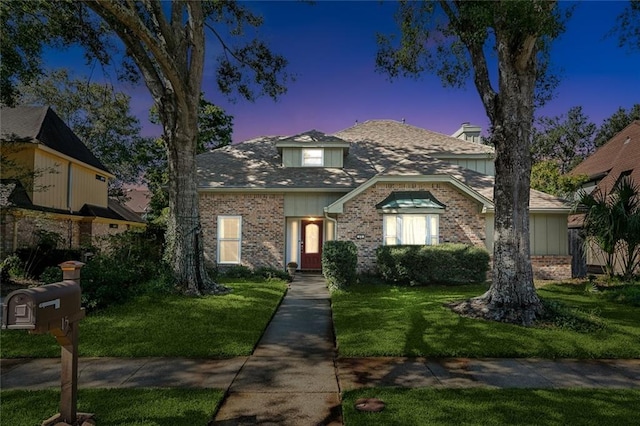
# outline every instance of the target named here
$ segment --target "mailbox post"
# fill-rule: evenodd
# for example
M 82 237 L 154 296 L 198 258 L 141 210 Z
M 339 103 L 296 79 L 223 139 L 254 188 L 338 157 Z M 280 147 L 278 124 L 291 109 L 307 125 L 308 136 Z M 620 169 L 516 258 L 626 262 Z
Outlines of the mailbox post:
M 68 261 L 59 265 L 63 272 L 63 281 L 39 287 L 14 291 L 7 296 L 3 305 L 2 328 L 27 330 L 31 333 L 43 334 L 50 332 L 56 339 L 61 346 L 61 390 L 60 413 L 43 422 L 43 426 L 64 423 L 72 425 L 78 421 L 77 404 L 78 342 L 78 322 L 86 315 L 81 305 L 80 270 L 85 263 L 74 261 Z M 85 420 L 93 415 L 81 413 Z

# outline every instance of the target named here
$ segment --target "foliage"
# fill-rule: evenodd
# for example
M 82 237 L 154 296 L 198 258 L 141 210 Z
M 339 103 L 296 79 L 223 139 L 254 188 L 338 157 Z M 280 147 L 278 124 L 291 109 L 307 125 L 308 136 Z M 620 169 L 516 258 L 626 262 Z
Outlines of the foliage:
M 57 248 L 63 243 L 63 237 L 56 232 L 39 229 L 33 233 L 34 243 L 32 246 L 18 249 L 15 253 L 19 256 L 24 265 L 24 276 L 28 278 L 38 278 L 47 267 L 54 267 L 65 261 L 72 260 L 80 260 L 81 256 L 81 250 L 77 249 L 69 249 Z
M 338 349 L 341 357 L 384 356 L 420 356 L 438 358 L 454 357 L 577 358 L 638 358 L 640 354 L 640 310 L 634 307 L 608 301 L 598 294 L 584 292 L 584 285 L 566 284 L 548 284 L 537 290 L 544 301 L 561 303 L 567 310 L 597 324 L 601 322 L 603 327 L 595 327 L 587 332 L 578 332 L 545 322 L 528 327 L 513 324 L 461 317 L 447 307 L 447 303 L 466 298 L 486 290 L 485 285 L 409 287 L 401 287 L 360 284 L 345 290 L 332 293 L 332 309 Z M 597 313 L 597 319 L 588 317 L 593 313 Z
M 149 226 L 143 231 L 128 231 L 108 237 L 108 249 L 90 259 L 81 271 L 81 283 L 83 302 L 84 307 L 92 310 L 105 308 L 113 304 L 123 303 L 136 294 L 140 294 L 145 283 L 151 280 L 157 280 L 161 283 L 160 287 L 170 287 L 170 272 L 166 264 L 162 261 L 163 241 L 162 229 Z
M 150 293 L 133 298 L 123 304 L 111 306 L 96 312 L 91 312 L 82 320 L 79 353 L 80 357 L 155 357 L 221 358 L 250 355 L 272 317 L 286 290 L 286 284 L 279 281 L 254 280 L 241 283 L 236 280 L 227 283 L 234 291 L 221 297 L 188 297 L 178 294 L 162 294 Z M 44 357 L 60 357 L 60 347 L 51 335 L 30 335 L 20 330 L 3 330 L 0 336 L 1 358 Z
M 10 279 L 23 276 L 24 274 L 24 263 L 17 254 L 14 253 L 6 257 L 0 264 L 0 281 L 3 283 L 7 283 Z
M 110 426 L 127 425 L 131 426 L 166 425 L 179 426 L 204 425 L 209 421 L 224 397 L 223 390 L 207 389 L 182 389 L 115 388 L 111 389 L 79 389 L 78 394 L 78 412 L 93 412 L 102 426 Z M 60 390 L 3 390 L 0 394 L 2 401 L 2 412 L 3 424 L 12 425 L 37 425 L 57 411 L 60 398 Z
M 20 96 L 20 89 L 15 85 L 19 82 L 28 83 L 36 80 L 42 73 L 42 51 L 45 46 L 61 47 L 80 42 L 86 49 L 87 59 L 95 59 L 104 64 L 108 62 L 107 52 L 111 46 L 110 41 L 101 26 L 97 25 L 90 17 L 87 9 L 70 0 L 55 1 L 47 0 L 14 0 L 0 3 L 0 16 L 3 22 L 0 32 L 0 40 L 2 44 L 2 59 L 0 63 L 0 103 L 13 107 Z
M 253 273 L 254 277 L 260 278 L 268 280 L 274 280 L 291 281 L 291 278 L 287 272 L 280 269 L 273 268 L 269 267 L 261 267 L 256 269 Z
M 625 304 L 637 307 L 640 307 L 640 284 L 631 284 L 629 285 L 623 285 L 601 288 L 599 288 L 600 294 L 605 298 L 614 302 Z
M 543 304 L 546 312 L 539 322 L 543 325 L 548 324 L 548 325 L 559 329 L 584 333 L 590 333 L 601 330 L 605 328 L 605 324 L 599 316 L 597 310 L 593 310 L 587 312 L 581 309 L 569 306 L 565 303 L 553 300 L 543 300 Z
M 221 275 L 228 278 L 241 278 L 248 279 L 253 277 L 253 271 L 248 267 L 244 265 L 235 265 L 227 267 L 220 271 Z
M 327 241 L 323 244 L 322 259 L 322 270 L 328 286 L 330 290 L 343 289 L 353 284 L 357 281 L 357 247 L 353 241 Z
M 540 128 L 533 128 L 531 151 L 534 162 L 547 161 L 557 161 L 560 175 L 567 173 L 594 151 L 593 136 L 596 130 L 596 125 L 588 121 L 580 106 L 576 106 L 569 109 L 566 115 L 561 115 L 553 117 L 542 117 L 538 119 Z
M 534 424 L 551 426 L 574 425 L 594 425 L 611 426 L 631 424 L 636 422 L 635 402 L 640 398 L 640 391 L 632 389 L 451 389 L 435 387 L 411 389 L 390 387 L 364 388 L 345 392 L 342 402 L 344 422 L 347 426 L 412 425 L 424 425 L 443 426 L 456 424 L 470 426 L 494 426 L 509 425 L 526 426 Z M 387 405 L 381 413 L 359 412 L 355 407 L 356 401 L 361 398 L 380 398 Z
M 622 106 L 610 117 L 603 121 L 603 122 L 595 136 L 594 140 L 596 147 L 602 146 L 631 123 L 635 120 L 640 120 L 640 104 L 635 104 L 627 111 Z
M 622 13 L 617 18 L 617 23 L 610 33 L 618 36 L 618 41 L 619 47 L 626 47 L 631 54 L 635 54 L 640 52 L 640 0 L 630 0 Z
M 557 162 L 552 160 L 544 160 L 533 164 L 531 174 L 531 188 L 566 199 L 571 199 L 581 186 L 581 184 L 588 180 L 588 175 L 573 175 L 561 174 L 559 166 Z
M 44 268 L 43 272 L 40 274 L 39 281 L 46 285 L 49 284 L 59 282 L 63 280 L 63 275 L 62 270 L 58 267 L 53 266 L 49 266 Z
M 596 243 L 605 254 L 605 273 L 609 276 L 613 276 L 616 258 L 620 256 L 623 266 L 623 274 L 626 279 L 631 279 L 635 270 L 640 266 L 640 186 L 636 185 L 629 176 L 624 176 L 617 182 L 609 194 L 599 189 L 591 193 L 581 192 L 579 198 L 579 204 L 575 207 L 586 210 L 583 228 L 584 235 Z
M 490 259 L 488 252 L 481 248 L 460 244 L 443 244 L 431 246 L 421 245 L 380 246 L 376 251 L 376 260 L 379 273 L 383 279 L 390 283 L 404 285 L 457 284 L 479 283 L 485 281 Z

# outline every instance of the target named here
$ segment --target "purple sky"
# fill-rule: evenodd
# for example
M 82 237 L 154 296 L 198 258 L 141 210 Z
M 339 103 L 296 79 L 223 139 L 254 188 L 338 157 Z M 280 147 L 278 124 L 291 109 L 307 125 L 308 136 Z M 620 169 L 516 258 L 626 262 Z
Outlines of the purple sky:
M 448 134 L 457 130 L 462 122 L 468 121 L 487 129 L 488 120 L 474 86 L 470 84 L 464 89 L 443 88 L 437 76 L 425 75 L 418 80 L 402 79 L 391 82 L 383 75 L 375 71 L 376 32 L 387 33 L 395 31 L 393 16 L 395 4 L 381 4 L 376 1 L 348 2 L 317 2 L 313 5 L 299 2 L 251 2 L 250 9 L 265 18 L 259 33 L 277 53 L 283 54 L 289 61 L 289 71 L 296 76 L 287 93 L 275 102 L 269 98 L 262 98 L 253 103 L 242 100 L 232 104 L 218 93 L 210 62 L 206 69 L 203 87 L 207 99 L 221 106 L 235 118 L 233 141 L 237 142 L 264 135 L 290 135 L 313 129 L 333 133 L 369 119 L 403 119 L 409 124 Z M 564 35 L 553 43 L 552 60 L 562 79 L 555 98 L 539 111 L 539 115 L 556 115 L 564 113 L 572 106 L 582 106 L 585 114 L 598 126 L 620 107 L 629 108 L 635 103 L 640 103 L 640 55 L 617 47 L 617 38 L 605 36 L 615 25 L 617 16 L 627 4 L 620 1 L 578 3 Z M 146 88 L 142 85 L 125 89 L 131 95 L 134 112 L 139 116 L 148 136 L 159 135 L 160 130 L 148 124 L 146 117 L 152 102 Z M 51 66 L 68 66 L 70 51 L 62 58 L 51 58 Z M 89 70 L 80 59 L 74 67 L 76 74 L 88 74 Z M 215 46 L 209 43 L 207 53 L 209 57 L 215 57 Z

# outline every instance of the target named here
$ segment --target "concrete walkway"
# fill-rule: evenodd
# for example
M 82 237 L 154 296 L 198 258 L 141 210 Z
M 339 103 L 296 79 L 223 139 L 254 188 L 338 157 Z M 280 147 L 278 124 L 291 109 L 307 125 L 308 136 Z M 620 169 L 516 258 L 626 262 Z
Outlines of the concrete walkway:
M 340 391 L 377 386 L 413 387 L 564 388 L 617 388 L 640 389 L 640 359 L 618 360 L 479 359 L 371 358 L 336 358 L 329 295 L 324 279 L 319 275 L 298 275 L 251 356 L 220 360 L 173 358 L 81 358 L 79 362 L 79 388 L 148 387 L 185 387 L 226 389 L 227 395 L 213 423 L 217 425 L 252 425 L 257 424 L 292 425 L 341 425 Z M 60 359 L 1 359 L 1 389 L 33 389 L 56 388 L 60 386 Z

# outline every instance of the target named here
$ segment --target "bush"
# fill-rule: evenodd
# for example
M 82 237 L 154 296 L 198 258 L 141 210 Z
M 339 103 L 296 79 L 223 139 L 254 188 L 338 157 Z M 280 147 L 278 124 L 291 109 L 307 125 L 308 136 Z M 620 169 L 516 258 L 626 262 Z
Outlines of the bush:
M 291 281 L 291 278 L 288 272 L 279 269 L 268 267 L 260 267 L 255 270 L 253 274 L 257 277 L 268 280 L 276 279 L 286 281 Z
M 0 265 L 0 279 L 2 283 L 7 283 L 10 279 L 20 277 L 24 275 L 24 262 L 15 254 L 7 256 Z
M 221 276 L 228 278 L 238 278 L 249 279 L 253 277 L 253 271 L 249 267 L 242 265 L 234 265 L 219 271 Z
M 477 283 L 485 281 L 490 259 L 488 252 L 481 248 L 460 244 L 442 244 L 432 246 L 418 245 L 380 246 L 376 252 L 378 272 L 383 279 L 394 284 L 405 285 L 456 284 Z
M 55 283 L 62 281 L 63 277 L 62 271 L 60 267 L 54 266 L 47 266 L 44 270 L 38 279 L 44 284 L 48 284 Z
M 354 242 L 350 241 L 328 241 L 323 244 L 322 263 L 323 273 L 331 290 L 342 289 L 356 282 L 357 278 L 357 248 Z

